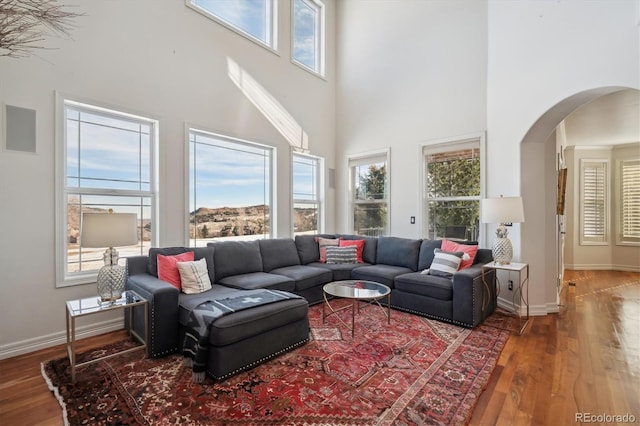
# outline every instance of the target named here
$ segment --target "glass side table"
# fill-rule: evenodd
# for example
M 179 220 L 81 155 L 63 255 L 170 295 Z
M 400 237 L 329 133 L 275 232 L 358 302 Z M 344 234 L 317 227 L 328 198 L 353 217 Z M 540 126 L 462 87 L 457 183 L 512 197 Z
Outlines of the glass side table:
M 506 313 L 518 319 L 518 328 L 515 330 L 506 328 L 507 330 L 516 332 L 521 336 L 530 320 L 529 309 L 529 265 L 525 263 L 512 262 L 504 265 L 493 261 L 482 266 L 482 279 L 486 287 L 485 275 L 485 271 L 489 269 L 499 270 L 518 273 L 519 285 L 513 290 L 511 312 Z M 498 296 L 501 287 L 497 272 L 496 275 L 496 297 Z M 523 315 L 521 311 L 523 304 L 526 308 L 526 316 Z
M 100 302 L 99 296 L 82 299 L 70 300 L 66 302 L 66 327 L 67 351 L 70 362 L 72 382 L 75 382 L 76 372 L 76 368 L 104 360 L 122 354 L 142 349 L 148 352 L 148 301 L 132 290 L 126 290 L 121 298 L 110 303 Z M 101 357 L 80 363 L 76 362 L 75 344 L 76 340 L 76 318 L 116 310 L 123 310 L 128 307 L 129 323 L 128 333 L 143 344 Z M 139 336 L 132 327 L 133 322 L 132 313 L 135 306 L 144 306 L 144 337 Z

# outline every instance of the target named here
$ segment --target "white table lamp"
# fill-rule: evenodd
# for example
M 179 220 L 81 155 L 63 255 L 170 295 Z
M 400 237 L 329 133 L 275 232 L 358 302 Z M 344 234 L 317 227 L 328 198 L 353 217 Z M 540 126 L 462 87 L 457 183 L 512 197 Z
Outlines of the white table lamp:
M 505 197 L 501 196 L 498 198 L 489 198 L 481 200 L 481 214 L 483 223 L 498 223 L 499 225 L 496 231 L 497 236 L 492 249 L 495 262 L 502 265 L 510 264 L 513 256 L 513 250 L 512 245 L 508 237 L 508 232 L 505 226 L 506 223 L 519 223 L 524 222 L 523 202 L 521 197 Z
M 118 264 L 118 252 L 114 247 L 128 246 L 138 243 L 137 215 L 133 213 L 114 213 L 110 208 L 109 213 L 83 213 L 81 226 L 80 243 L 81 247 L 97 248 L 108 247 L 103 255 L 104 265 L 98 273 L 97 280 L 98 293 L 102 302 L 113 302 L 121 298 L 124 291 L 126 276 L 126 268 Z

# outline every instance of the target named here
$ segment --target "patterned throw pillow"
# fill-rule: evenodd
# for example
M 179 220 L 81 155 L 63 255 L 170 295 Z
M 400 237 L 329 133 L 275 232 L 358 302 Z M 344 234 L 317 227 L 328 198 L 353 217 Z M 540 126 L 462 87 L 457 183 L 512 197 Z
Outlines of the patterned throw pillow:
M 435 256 L 429 270 L 429 275 L 440 276 L 440 277 L 451 278 L 457 271 L 461 263 L 464 252 L 447 252 L 437 248 L 434 250 Z
M 357 259 L 357 263 L 364 263 L 362 256 L 364 247 L 365 241 L 364 239 L 356 240 L 351 240 L 341 239 L 339 243 L 339 247 L 354 246 L 357 248 L 356 253 Z
M 158 276 L 159 279 L 169 283 L 180 290 L 181 288 L 181 280 L 179 271 L 177 265 L 178 262 L 189 261 L 194 261 L 194 251 L 189 251 L 184 253 L 172 256 L 168 256 L 157 254 Z
M 319 237 L 314 238 L 318 244 L 319 248 L 320 256 L 319 262 L 326 263 L 326 248 L 329 246 L 338 246 L 341 240 L 337 239 L 331 239 Z
M 182 291 L 186 294 L 199 294 L 212 288 L 208 273 L 206 259 L 203 258 L 197 261 L 185 262 L 178 262 L 177 264 L 180 275 L 182 286 Z
M 356 263 L 357 259 L 357 248 L 354 244 L 353 246 L 339 247 L 334 246 L 330 246 L 326 247 L 326 264 L 333 264 Z

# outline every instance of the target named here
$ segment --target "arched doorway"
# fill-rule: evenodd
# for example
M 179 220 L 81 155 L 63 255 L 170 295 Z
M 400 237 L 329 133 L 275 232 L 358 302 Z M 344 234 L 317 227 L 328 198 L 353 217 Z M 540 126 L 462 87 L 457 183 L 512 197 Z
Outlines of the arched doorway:
M 559 160 L 556 145 L 556 128 L 566 117 L 580 107 L 600 97 L 629 88 L 616 86 L 614 87 L 603 87 L 586 90 L 567 97 L 550 108 L 533 124 L 521 142 L 520 148 L 521 152 L 521 193 L 525 203 L 526 221 L 521 227 L 522 258 L 527 260 L 532 270 L 532 274 L 541 278 L 538 282 L 543 283 L 544 289 L 539 289 L 538 295 L 542 294 L 544 303 L 539 299 L 536 304 L 538 310 L 544 310 L 544 312 L 532 312 L 539 315 L 558 311 L 559 295 L 558 286 L 562 271 L 558 247 L 559 243 L 558 222 L 556 214 L 557 192 L 557 165 Z M 534 231 L 544 229 L 544 232 Z

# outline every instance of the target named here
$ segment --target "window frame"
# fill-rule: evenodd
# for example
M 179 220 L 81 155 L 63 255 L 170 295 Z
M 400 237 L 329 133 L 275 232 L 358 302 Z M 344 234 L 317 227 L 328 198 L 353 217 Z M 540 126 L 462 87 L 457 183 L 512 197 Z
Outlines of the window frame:
M 104 103 L 56 92 L 55 97 L 55 242 L 56 288 L 95 283 L 99 269 L 77 272 L 67 272 L 68 254 L 68 196 L 72 194 L 117 197 L 147 197 L 151 198 L 150 207 L 151 239 L 150 246 L 156 246 L 159 242 L 158 198 L 158 156 L 159 120 L 147 114 L 140 114 L 118 106 L 108 105 Z M 126 189 L 67 187 L 67 139 L 66 110 L 67 106 L 107 116 L 136 120 L 150 125 L 149 162 L 149 190 L 132 190 Z M 142 255 L 143 246 L 140 242 Z
M 610 176 L 609 160 L 600 158 L 580 158 L 579 179 L 579 245 L 584 246 L 604 246 L 609 245 L 610 241 Z M 603 176 L 604 181 L 602 185 L 603 197 L 602 204 L 603 202 L 603 233 L 601 237 L 591 237 L 585 236 L 585 172 L 587 167 L 593 168 L 604 169 Z
M 277 173 L 276 169 L 277 161 L 277 151 L 276 147 L 256 142 L 246 140 L 222 134 L 211 130 L 207 130 L 202 126 L 193 125 L 186 123 L 185 128 L 185 203 L 186 208 L 184 221 L 185 225 L 185 246 L 189 247 L 198 247 L 197 242 L 191 246 L 190 223 L 191 195 L 191 133 L 195 132 L 207 137 L 218 139 L 224 142 L 265 150 L 270 152 L 269 161 L 269 234 L 266 238 L 273 238 L 277 233 L 277 207 L 276 203 Z
M 319 234 L 324 232 L 324 209 L 325 205 L 324 200 L 324 158 L 305 153 L 297 152 L 295 150 L 291 150 L 291 200 L 292 204 L 291 229 L 292 235 L 296 236 L 294 219 L 295 217 L 295 206 L 298 204 L 302 204 L 317 205 L 318 212 L 316 233 Z M 314 184 L 316 198 L 312 200 L 302 199 L 296 199 L 294 192 L 295 185 L 294 184 L 295 177 L 294 170 L 294 165 L 296 157 L 309 159 L 315 161 L 316 177 Z
M 640 246 L 640 237 L 625 237 L 623 233 L 624 231 L 625 210 L 624 203 L 624 175 L 623 175 L 625 163 L 630 163 L 631 166 L 640 167 L 640 157 L 631 159 L 617 160 L 616 165 L 617 171 L 616 175 L 617 179 L 615 190 L 616 190 L 616 199 L 620 200 L 618 216 L 617 214 L 616 244 L 624 246 Z M 636 189 L 636 193 L 640 192 L 640 189 Z
M 420 179 L 419 185 L 421 197 L 421 202 L 419 207 L 420 225 L 419 235 L 423 238 L 429 238 L 428 234 L 429 226 L 429 211 L 427 207 L 429 201 L 428 192 L 425 182 L 427 173 L 426 158 L 427 153 L 455 151 L 457 147 L 478 143 L 480 154 L 480 195 L 475 197 L 444 197 L 451 201 L 462 200 L 460 201 L 469 200 L 477 201 L 480 206 L 480 199 L 485 198 L 486 190 L 487 161 L 486 156 L 486 136 L 484 132 L 464 135 L 453 138 L 444 138 L 429 141 L 419 145 Z M 478 237 L 477 241 L 480 246 L 486 246 L 489 242 L 487 235 L 488 224 L 479 223 L 478 230 Z
M 228 21 L 212 12 L 195 3 L 198 0 L 185 0 L 185 5 L 189 8 L 228 29 L 245 38 L 270 51 L 278 55 L 278 0 L 266 0 L 267 8 L 269 12 L 269 16 L 265 16 L 265 22 L 268 24 L 265 32 L 268 40 L 266 42 L 242 29 L 233 23 Z
M 326 59 L 326 5 L 321 0 L 291 0 L 291 62 L 306 71 L 323 79 L 325 78 L 326 67 L 325 63 Z M 294 7 L 296 1 L 300 1 L 317 10 L 315 21 L 316 32 L 315 45 L 317 69 L 312 68 L 295 58 L 295 31 L 296 23 Z
M 352 233 L 356 234 L 355 225 L 355 207 L 360 204 L 385 204 L 387 208 L 386 211 L 386 222 L 383 230 L 380 236 L 386 236 L 391 235 L 391 211 L 390 207 L 391 193 L 391 170 L 390 163 L 391 161 L 390 148 L 359 154 L 347 155 L 347 165 L 349 180 L 349 187 L 348 191 L 349 201 L 349 217 L 348 226 Z M 369 200 L 356 200 L 356 175 L 353 170 L 357 166 L 377 163 L 382 161 L 385 163 L 386 175 L 385 186 L 386 198 Z

